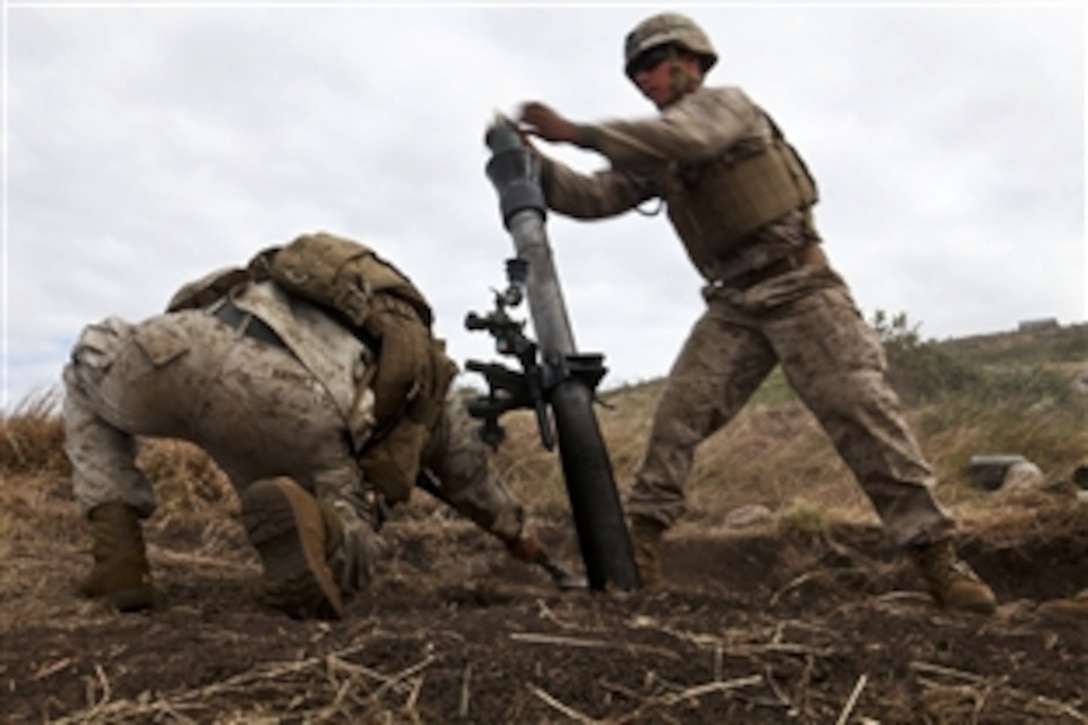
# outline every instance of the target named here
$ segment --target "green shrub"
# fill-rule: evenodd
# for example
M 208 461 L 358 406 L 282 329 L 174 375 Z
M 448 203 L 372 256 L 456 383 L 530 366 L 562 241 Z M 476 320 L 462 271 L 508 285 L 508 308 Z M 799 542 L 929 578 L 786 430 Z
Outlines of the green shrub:
M 921 325 L 910 323 L 905 312 L 889 318 L 883 310 L 877 310 L 871 322 L 884 347 L 888 363 L 888 380 L 905 404 L 912 405 L 935 400 L 945 394 L 971 390 L 982 383 L 984 375 L 980 367 L 968 364 L 958 357 L 945 351 L 934 341 L 923 341 L 918 331 Z

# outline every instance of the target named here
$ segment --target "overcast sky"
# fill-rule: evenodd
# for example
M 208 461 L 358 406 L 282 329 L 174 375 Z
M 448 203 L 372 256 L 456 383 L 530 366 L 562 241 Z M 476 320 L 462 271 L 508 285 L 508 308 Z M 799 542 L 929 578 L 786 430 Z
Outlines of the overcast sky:
M 514 247 L 499 218 L 497 196 L 483 172 L 488 156 L 481 137 L 496 110 L 512 114 L 524 100 L 543 100 L 578 122 L 655 113 L 622 74 L 622 36 L 659 6 L 614 4 L 550 6 L 311 3 L 56 3 L 8 1 L 3 10 L 3 408 L 58 384 L 61 368 L 82 326 L 114 313 L 134 321 L 157 313 L 181 283 L 305 232 L 326 229 L 373 245 L 409 273 L 430 298 L 454 358 L 497 359 L 491 338 L 463 330 L 465 313 L 488 310 Z M 927 339 L 1011 330 L 1022 320 L 1054 317 L 1064 324 L 1086 320 L 1085 187 L 1085 13 L 1080 4 L 989 7 L 764 5 L 667 5 L 690 15 L 706 28 L 722 57 L 708 83 L 741 86 L 773 115 L 811 167 L 822 194 L 815 216 L 833 265 L 845 275 L 864 314 L 906 312 Z M 698 280 L 665 218 L 632 215 L 586 223 L 549 216 L 548 229 L 578 349 L 606 355 L 606 388 L 663 376 L 702 306 Z M 603 167 L 601 157 L 568 149 L 547 149 L 585 172 Z

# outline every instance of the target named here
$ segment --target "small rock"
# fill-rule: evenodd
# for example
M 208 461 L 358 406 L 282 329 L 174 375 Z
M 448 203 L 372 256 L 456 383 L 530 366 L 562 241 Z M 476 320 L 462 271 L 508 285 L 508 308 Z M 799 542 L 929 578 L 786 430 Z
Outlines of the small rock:
M 1023 460 L 1014 463 L 1007 468 L 1000 490 L 1004 492 L 1014 493 L 1038 490 L 1044 486 L 1045 482 L 1042 471 L 1037 465 L 1027 460 Z
M 1001 488 L 1004 484 L 1008 470 L 1014 464 L 1026 461 L 1023 456 L 1014 454 L 985 454 L 972 456 L 967 467 L 967 474 L 973 484 L 979 487 L 992 491 Z

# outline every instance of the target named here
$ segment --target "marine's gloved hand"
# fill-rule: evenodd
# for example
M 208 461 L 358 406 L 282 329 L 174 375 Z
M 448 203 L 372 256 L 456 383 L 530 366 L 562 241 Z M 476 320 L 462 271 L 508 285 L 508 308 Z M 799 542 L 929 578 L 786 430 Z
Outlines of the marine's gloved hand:
M 330 531 L 328 561 L 342 592 L 347 593 L 366 591 L 374 577 L 378 563 L 386 553 L 386 544 L 370 523 L 364 520 L 345 502 L 337 502 L 331 505 L 322 505 Z M 335 517 L 334 521 L 327 521 L 331 517 Z
M 496 124 L 501 123 L 505 124 L 517 134 L 523 146 L 534 156 L 538 158 L 543 158 L 543 156 L 533 141 L 527 129 L 513 120 L 503 116 Z M 494 124 L 486 130 L 484 138 L 484 145 L 490 146 L 495 128 Z
M 525 527 L 518 536 L 512 539 L 507 542 L 507 548 L 510 554 L 521 561 L 528 563 L 536 563 L 544 554 L 544 550 L 534 531 Z
M 529 102 L 522 105 L 518 120 L 524 130 L 531 134 L 552 142 L 559 142 L 574 143 L 578 142 L 581 131 L 579 127 L 549 107 L 539 102 Z

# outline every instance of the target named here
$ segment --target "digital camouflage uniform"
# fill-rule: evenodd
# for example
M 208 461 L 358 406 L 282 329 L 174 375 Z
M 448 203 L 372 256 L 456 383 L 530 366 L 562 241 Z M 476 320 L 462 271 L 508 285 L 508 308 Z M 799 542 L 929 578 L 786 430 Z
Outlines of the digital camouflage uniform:
M 290 350 L 243 335 L 202 310 L 162 314 L 133 325 L 114 317 L 84 329 L 65 371 L 65 405 L 66 451 L 73 464 L 73 492 L 84 512 L 105 501 L 122 500 L 149 516 L 155 509 L 155 492 L 134 462 L 136 436 L 177 438 L 189 441 L 206 450 L 240 492 L 254 480 L 286 474 L 322 500 L 351 502 L 363 517 L 369 517 L 370 504 L 360 504 L 360 492 L 373 488 L 362 480 L 346 434 L 345 413 L 353 403 L 355 376 L 364 376 L 372 354 L 353 336 L 306 301 L 290 300 L 270 282 L 249 285 L 235 296 L 237 306 L 256 315 L 277 332 Z M 485 529 L 507 540 L 518 533 L 524 514 L 519 501 L 490 473 L 486 448 L 480 443 L 461 401 L 452 395 L 425 452 L 424 464 L 439 477 L 444 492 L 457 509 Z
M 188 440 L 205 450 L 223 470 L 244 502 L 247 490 L 261 482 L 287 477 L 337 514 L 337 527 L 371 541 L 374 482 L 364 480 L 351 441 L 363 446 L 373 429 L 373 394 L 356 382 L 370 379 L 375 357 L 367 345 L 312 303 L 288 296 L 274 281 L 244 281 L 205 309 L 187 309 L 160 314 L 134 325 L 113 317 L 85 328 L 64 371 L 65 450 L 72 463 L 74 495 L 82 510 L 89 514 L 105 504 L 124 504 L 144 519 L 156 509 L 155 491 L 135 463 L 137 437 L 161 437 Z M 477 437 L 462 403 L 451 394 L 424 447 L 421 464 L 435 475 L 448 502 L 480 527 L 509 542 L 521 534 L 525 513 L 518 500 L 490 473 L 487 449 Z M 341 586 L 347 593 L 365 587 L 376 549 L 363 546 Z M 225 304 L 233 307 L 233 318 L 217 314 Z

